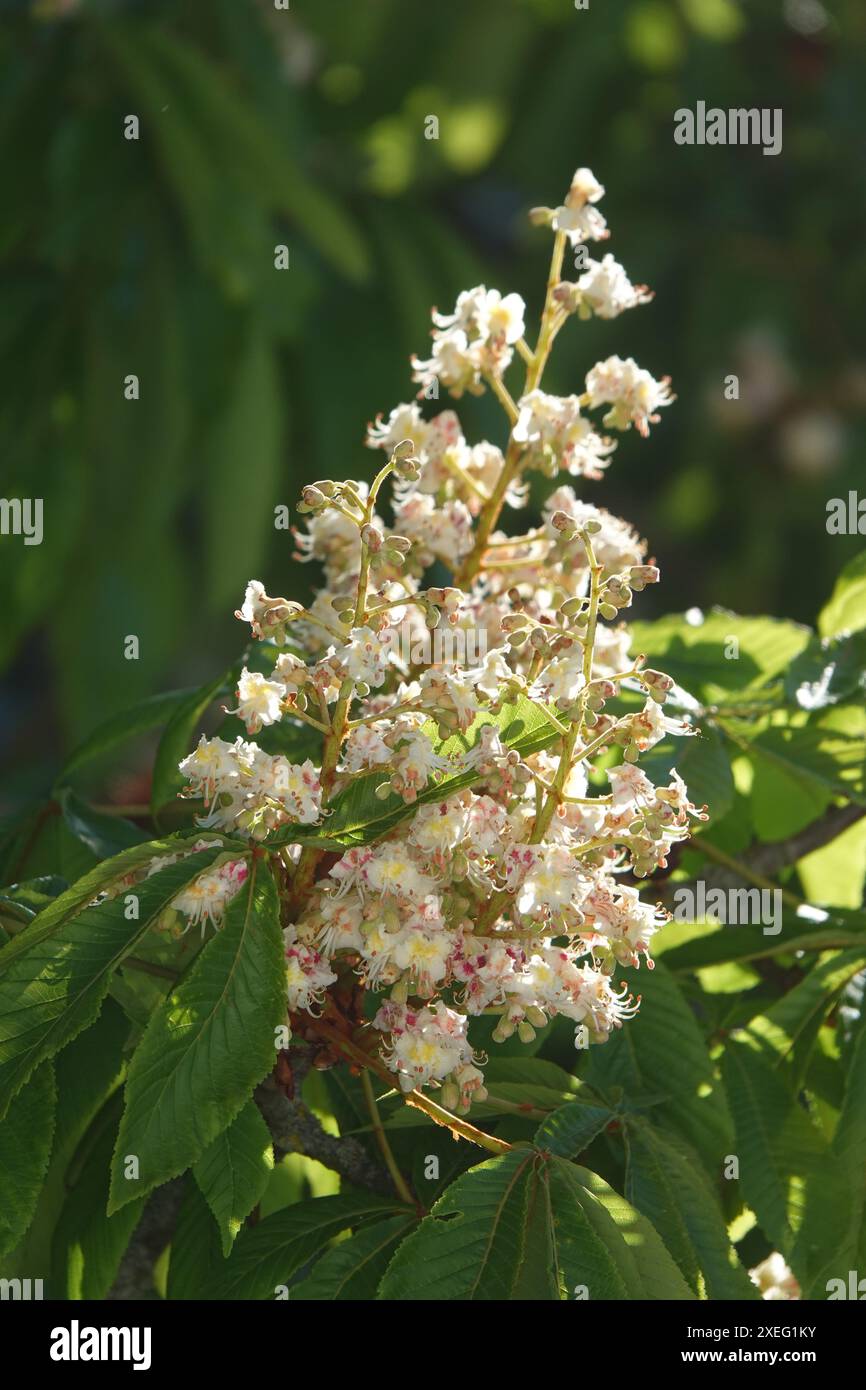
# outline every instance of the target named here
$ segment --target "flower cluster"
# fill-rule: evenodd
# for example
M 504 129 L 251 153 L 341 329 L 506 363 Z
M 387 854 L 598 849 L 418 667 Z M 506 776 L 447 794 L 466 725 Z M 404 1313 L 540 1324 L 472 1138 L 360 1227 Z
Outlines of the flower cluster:
M 367 1055 L 395 1074 L 402 1091 L 434 1086 L 444 1107 L 459 1112 L 486 1098 L 481 1057 L 471 1040 L 473 1018 L 493 1016 L 495 1042 L 516 1034 L 525 1042 L 558 1015 L 574 1023 L 576 1046 L 605 1042 L 638 1008 L 616 970 L 645 962 L 666 913 L 641 897 L 637 884 L 667 864 L 672 845 L 688 837 L 691 820 L 705 816 L 674 769 L 656 785 L 637 764 L 661 740 L 696 733 L 689 721 L 664 712 L 675 683 L 633 651 L 623 612 L 660 573 L 633 527 L 575 492 L 575 480 L 601 480 L 617 445 L 604 431 L 648 433 L 672 398 L 667 380 L 613 354 L 590 368 L 581 391 L 559 398 L 540 386 L 554 341 L 571 317 L 611 319 L 653 298 L 610 256 L 589 260 L 585 245 L 610 236 L 598 204 L 605 190 L 588 169 L 579 169 L 562 205 L 531 214 L 554 235 L 552 268 L 535 347 L 525 341 L 526 306 L 520 296 L 480 286 L 460 294 L 452 314 L 433 313 L 433 353 L 412 363 L 420 396 L 371 423 L 365 443 L 385 457 L 373 482 L 323 480 L 303 490 L 297 556 L 322 564 L 323 584 L 308 606 L 270 596 L 253 580 L 238 611 L 257 644 L 238 681 L 235 709 L 251 739 L 205 738 L 181 765 L 189 795 L 202 800 L 200 825 L 256 842 L 278 880 L 283 913 L 288 1011 L 292 1026 L 315 1038 L 316 1026 L 366 1040 Z M 440 388 L 455 398 L 491 389 L 508 417 L 506 441 L 468 443 L 452 408 L 426 415 L 420 401 L 438 398 Z M 195 880 L 173 904 L 191 922 L 215 922 L 242 875 L 229 861 Z M 518 533 L 503 526 L 506 510 L 524 507 L 532 469 L 554 483 L 538 524 Z M 252 741 L 282 723 L 309 740 L 310 756 L 295 762 Z M 567 245 L 581 251 L 582 276 L 570 283 L 561 274 Z M 428 658 L 431 633 L 456 639 L 451 656 Z M 379 995 L 377 1008 L 346 1015 L 363 990 Z M 391 478 L 391 522 L 379 515 L 383 484 Z M 522 370 L 522 390 L 508 384 Z

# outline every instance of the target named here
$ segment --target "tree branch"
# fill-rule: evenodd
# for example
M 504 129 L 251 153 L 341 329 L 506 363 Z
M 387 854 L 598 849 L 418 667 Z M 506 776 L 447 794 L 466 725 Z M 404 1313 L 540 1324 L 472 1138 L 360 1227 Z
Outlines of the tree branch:
M 113 1284 L 106 1297 L 108 1301 L 156 1300 L 159 1296 L 154 1287 L 153 1273 L 155 1263 L 173 1237 L 184 1191 L 184 1178 L 176 1178 L 156 1190 L 150 1197 L 121 1261 Z
M 273 1077 L 269 1077 L 258 1086 L 255 1093 L 255 1100 L 271 1134 L 278 1157 L 286 1153 L 300 1153 L 318 1161 L 354 1185 L 387 1196 L 395 1196 L 394 1185 L 387 1171 L 370 1157 L 363 1145 L 353 1137 L 339 1137 L 327 1133 L 317 1118 L 300 1099 L 290 1100 L 280 1089 Z M 294 1060 L 295 1049 L 293 1048 L 293 1068 L 297 1080 L 298 1067 Z

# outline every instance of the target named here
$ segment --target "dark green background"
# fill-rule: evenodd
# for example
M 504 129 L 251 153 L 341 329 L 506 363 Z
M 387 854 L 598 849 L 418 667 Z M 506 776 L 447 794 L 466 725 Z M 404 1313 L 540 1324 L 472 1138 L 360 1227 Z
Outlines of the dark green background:
M 248 577 L 261 577 L 270 591 L 300 598 L 313 575 L 292 565 L 290 540 L 272 527 L 274 505 L 295 502 L 300 483 L 317 477 L 368 476 L 375 457 L 361 447 L 367 419 L 411 396 L 407 356 L 427 344 L 429 305 L 450 306 L 459 289 L 480 282 L 523 293 L 536 319 L 551 239 L 526 223 L 525 208 L 562 199 L 575 166 L 587 163 L 605 184 L 612 253 L 658 296 L 651 306 L 610 323 L 573 324 L 558 343 L 548 389 L 579 391 L 588 365 L 616 351 L 673 380 L 678 399 L 648 442 L 624 435 L 606 482 L 585 485 L 585 494 L 634 521 L 663 565 L 663 586 L 641 598 L 639 617 L 700 604 L 813 619 L 838 570 L 863 541 L 826 535 L 825 503 L 861 483 L 866 383 L 864 220 L 864 102 L 866 11 L 861 0 L 592 0 L 586 12 L 566 0 L 295 0 L 286 14 L 264 0 L 179 0 L 175 3 L 46 0 L 2 4 L 0 276 L 2 280 L 0 494 L 45 498 L 45 542 L 37 548 L 0 536 L 3 808 L 46 788 L 63 752 L 104 717 L 154 690 L 211 679 L 234 656 L 245 636 L 231 615 Z M 783 108 L 784 149 L 676 147 L 673 112 L 696 104 Z M 467 433 L 501 435 L 499 409 L 487 397 L 463 411 Z M 138 800 L 141 774 L 129 765 L 108 775 L 104 794 Z M 741 401 L 724 402 L 723 378 L 740 373 Z M 123 400 L 126 374 L 141 376 L 141 401 Z M 274 245 L 290 246 L 291 270 L 273 270 Z M 123 660 L 123 637 L 139 635 L 141 660 Z M 123 117 L 140 116 L 141 140 L 123 139 Z M 423 139 L 427 114 L 440 118 L 439 142 Z

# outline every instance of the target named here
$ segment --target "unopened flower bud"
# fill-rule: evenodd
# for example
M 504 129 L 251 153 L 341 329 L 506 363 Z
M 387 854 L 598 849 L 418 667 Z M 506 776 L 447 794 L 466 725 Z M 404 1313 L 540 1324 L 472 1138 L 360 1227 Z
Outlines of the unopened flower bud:
M 360 533 L 362 542 L 366 544 L 371 553 L 377 553 L 381 550 L 384 538 L 382 533 L 375 525 L 368 523 L 363 526 Z
M 298 505 L 298 510 L 303 513 L 311 513 L 320 511 L 326 506 L 327 498 L 317 486 L 309 485 L 303 488 L 300 501 Z
M 659 569 L 652 565 L 643 565 L 630 568 L 629 583 L 634 591 L 641 592 L 648 584 L 657 583 L 660 577 Z
M 562 538 L 566 540 L 571 539 L 576 533 L 577 528 L 574 520 L 569 514 L 562 510 L 556 510 L 551 517 L 551 524 L 554 529 L 561 534 Z
M 535 226 L 550 226 L 554 214 L 554 210 L 548 207 L 540 206 L 531 209 L 528 215 L 531 224 Z

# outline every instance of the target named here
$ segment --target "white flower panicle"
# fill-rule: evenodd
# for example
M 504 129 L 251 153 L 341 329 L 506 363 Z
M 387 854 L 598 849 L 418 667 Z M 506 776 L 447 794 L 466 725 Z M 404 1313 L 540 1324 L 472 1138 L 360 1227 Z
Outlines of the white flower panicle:
M 560 207 L 531 214 L 554 234 L 552 273 L 534 348 L 526 340 L 526 308 L 521 297 L 480 286 L 461 293 L 451 314 L 433 313 L 432 354 L 412 361 L 420 398 L 493 391 L 507 417 L 507 439 L 468 443 L 455 411 L 403 402 L 369 426 L 365 443 L 384 457 L 372 484 L 324 479 L 303 489 L 297 555 L 322 564 L 323 584 L 307 606 L 271 596 L 251 580 L 238 613 L 256 639 L 238 679 L 235 709 L 249 738 L 204 737 L 180 766 L 201 825 L 223 837 L 224 853 L 178 894 L 171 908 L 191 925 L 220 927 L 231 899 L 246 885 L 253 853 L 277 879 L 284 932 L 287 1006 L 292 1027 L 338 1056 L 341 1036 L 404 1091 L 436 1087 L 440 1104 L 456 1113 L 487 1097 L 472 1019 L 495 1015 L 494 1040 L 531 1039 L 557 1015 L 574 1023 L 576 1044 L 602 1043 L 634 1014 L 639 1001 L 614 978 L 619 967 L 652 966 L 650 947 L 667 914 L 637 886 L 665 865 L 694 820 L 705 816 L 674 769 L 656 785 L 637 764 L 658 743 L 696 733 L 690 722 L 664 712 L 674 682 L 632 651 L 624 610 L 659 574 L 643 540 L 626 522 L 576 494 L 569 479 L 602 480 L 616 446 L 603 430 L 648 432 L 672 399 L 667 378 L 657 380 L 628 357 L 610 356 L 587 371 L 584 391 L 558 397 L 542 389 L 543 374 L 555 339 L 571 317 L 610 319 L 653 298 L 611 255 L 591 261 L 584 244 L 608 238 L 598 179 L 581 167 Z M 539 524 L 517 533 L 504 522 L 506 509 L 524 506 L 531 470 L 553 481 Z M 582 275 L 572 283 L 561 278 L 566 247 L 581 248 Z M 393 486 L 390 523 L 376 513 L 387 478 Z M 379 995 L 376 1008 L 362 1008 L 368 991 Z

